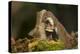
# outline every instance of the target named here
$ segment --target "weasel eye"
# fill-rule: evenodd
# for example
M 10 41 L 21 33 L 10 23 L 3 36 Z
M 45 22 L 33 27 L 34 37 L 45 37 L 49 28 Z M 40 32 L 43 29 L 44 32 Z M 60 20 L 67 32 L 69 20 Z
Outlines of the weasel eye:
M 44 22 L 47 24 L 50 22 L 47 20 Z

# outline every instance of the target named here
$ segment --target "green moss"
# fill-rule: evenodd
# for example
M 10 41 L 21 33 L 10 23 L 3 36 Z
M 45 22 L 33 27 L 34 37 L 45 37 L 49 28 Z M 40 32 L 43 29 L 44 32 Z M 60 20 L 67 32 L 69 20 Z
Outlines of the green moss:
M 60 41 L 59 42 L 55 42 L 54 44 L 54 42 L 50 43 L 50 41 L 42 40 L 38 42 L 37 47 L 36 45 L 32 51 L 51 51 L 56 50 L 60 50 L 64 49 L 64 43 Z

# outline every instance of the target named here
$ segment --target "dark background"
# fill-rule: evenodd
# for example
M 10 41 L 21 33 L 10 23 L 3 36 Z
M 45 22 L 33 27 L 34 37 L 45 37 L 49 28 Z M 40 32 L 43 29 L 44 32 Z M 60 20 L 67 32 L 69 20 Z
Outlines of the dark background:
M 53 4 L 41 3 L 37 3 L 25 2 L 21 2 L 15 1 L 17 2 L 13 1 L 15 2 L 10 2 L 9 6 L 10 4 L 9 8 L 10 6 L 11 12 L 10 10 L 11 14 L 11 18 L 10 16 L 11 20 L 12 21 L 8 23 L 11 23 L 11 36 L 20 37 L 18 38 L 23 38 L 27 36 L 28 34 L 27 33 L 29 32 L 34 28 L 36 21 L 37 12 L 41 11 L 43 9 L 49 10 L 49 11 L 53 12 L 53 13 L 57 18 L 63 25 L 70 34 L 72 31 L 77 32 L 78 30 L 78 6 L 77 5 L 73 5 L 59 4 Z

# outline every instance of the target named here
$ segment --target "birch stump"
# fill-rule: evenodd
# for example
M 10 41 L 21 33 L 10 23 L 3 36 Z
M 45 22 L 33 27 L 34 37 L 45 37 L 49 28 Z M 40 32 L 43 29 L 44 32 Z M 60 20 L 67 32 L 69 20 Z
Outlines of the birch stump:
M 73 37 L 68 33 L 64 27 L 55 16 L 51 11 L 43 10 L 41 10 L 41 11 L 37 13 L 36 25 L 35 26 L 33 30 L 29 32 L 29 35 L 33 36 L 34 38 L 38 38 L 42 40 L 46 39 L 47 38 L 45 33 L 45 29 L 44 22 L 43 21 L 45 17 L 52 17 L 54 21 L 55 27 L 57 28 L 56 32 L 59 38 L 59 39 L 63 41 L 65 45 L 65 48 L 71 48 L 72 46 L 73 41 Z

